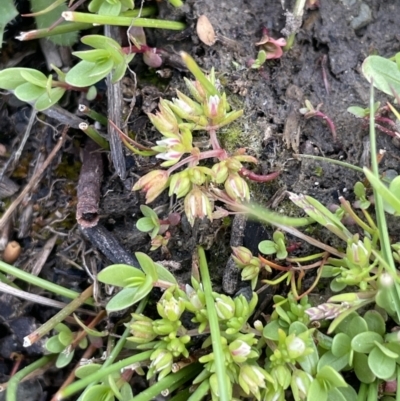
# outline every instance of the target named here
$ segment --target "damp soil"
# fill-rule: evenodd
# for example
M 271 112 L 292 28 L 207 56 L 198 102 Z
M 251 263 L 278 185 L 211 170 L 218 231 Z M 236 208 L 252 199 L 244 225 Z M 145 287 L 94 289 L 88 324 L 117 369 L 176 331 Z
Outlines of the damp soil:
M 182 77 L 189 76 L 176 55 L 182 50 L 190 53 L 204 70 L 208 71 L 213 67 L 234 109 L 244 108 L 243 117 L 220 133 L 221 142 L 229 150 L 242 147 L 261 161 L 255 171 L 264 174 L 280 170 L 278 179 L 264 184 L 251 184 L 253 201 L 293 216 L 300 213 L 282 194 L 286 191 L 311 195 L 328 207 L 337 204 L 339 196 L 354 200 L 352 188 L 363 177 L 354 171 L 326 162 L 296 158 L 297 153 L 322 156 L 360 166 L 368 164 L 369 154 L 368 126 L 348 113 L 346 108 L 356 105 L 367 108 L 369 100 L 369 86 L 360 71 L 363 60 L 371 53 L 389 57 L 399 51 L 398 18 L 400 7 L 399 1 L 321 0 L 319 8 L 306 11 L 293 48 L 280 59 L 268 61 L 260 70 L 248 68 L 249 62 L 258 53 L 255 44 L 260 40 L 262 28 L 267 28 L 270 35 L 279 39 L 282 30 L 291 28 L 291 19 L 287 11 L 293 9 L 293 2 L 256 0 L 188 0 L 179 12 L 163 3 L 158 3 L 162 18 L 184 20 L 188 27 L 184 32 L 156 31 L 146 32 L 149 45 L 164 49 L 168 56 L 159 71 L 149 70 L 137 55 L 130 68 L 136 73 L 125 76 L 122 85 L 122 119 L 140 142 L 149 144 L 158 137 L 144 113 L 156 110 L 159 98 L 173 98 L 176 89 L 184 90 Z M 28 271 L 36 268 L 41 277 L 80 292 L 91 283 L 90 276 L 111 263 L 135 263 L 134 252 L 150 252 L 150 238 L 136 229 L 135 223 L 141 216 L 139 206 L 145 202 L 143 194 L 131 191 L 133 183 L 141 176 L 155 168 L 156 161 L 124 152 L 126 171 L 125 177 L 118 176 L 108 152 L 102 152 L 103 169 L 98 229 L 80 229 L 76 222 L 77 190 L 86 135 L 71 127 L 64 145 L 35 187 L 30 191 L 14 214 L 11 226 L 0 234 L 10 241 L 17 240 L 22 247 L 22 253 L 14 265 Z M 272 237 L 272 229 L 253 222 L 243 223 L 239 230 L 231 218 L 210 222 L 198 220 L 192 228 L 184 217 L 180 225 L 171 229 L 171 239 L 167 248 L 148 253 L 157 261 L 165 261 L 181 283 L 189 281 L 193 255 L 199 243 L 206 248 L 215 289 L 221 292 L 225 288 L 223 282 L 231 245 L 242 242 L 256 253 L 258 241 Z M 6 381 L 19 355 L 24 355 L 22 366 L 42 354 L 43 348 L 39 345 L 34 349 L 22 348 L 22 338 L 54 314 L 57 310 L 35 305 L 4 294 L 0 298 L 0 381 Z M 62 126 L 60 121 L 38 113 L 18 164 L 8 167 L 5 176 L 12 181 L 15 194 L 4 196 L 0 203 L 1 212 L 5 212 L 55 145 Z M 16 151 L 28 126 L 32 109 L 5 93 L 0 99 L 0 143 L 6 147 L 6 153 L 0 156 L 0 165 L 4 166 L 8 157 Z M 46 72 L 45 49 L 34 42 L 20 43 L 13 39 L 14 34 L 31 23 L 18 18 L 8 31 L 0 60 L 1 68 L 18 65 L 38 68 Z M 26 401 L 47 400 L 62 383 L 69 370 L 51 370 L 27 386 L 28 393 L 17 397 Z M 380 165 L 382 172 L 399 169 L 400 150 L 392 137 L 379 132 L 377 148 L 386 151 Z M 306 119 L 298 112 L 307 98 L 335 122 L 337 138 L 333 136 L 323 119 Z M 211 47 L 202 43 L 195 32 L 196 21 L 200 15 L 206 15 L 215 29 L 217 40 Z M 162 217 L 172 209 L 179 211 L 183 206 L 163 195 L 153 205 Z M 87 105 L 100 112 L 107 113 L 106 83 L 98 87 L 101 98 Z M 83 99 L 71 94 L 61 101 L 61 107 L 77 115 L 77 105 Z M 71 58 L 67 50 L 62 52 L 64 66 L 70 65 Z M 103 290 L 97 295 L 99 302 L 105 302 L 108 296 Z M 329 243 L 333 240 L 321 230 L 320 239 Z M 228 291 L 233 293 L 241 287 L 235 282 Z M 307 245 L 303 244 L 296 252 L 308 253 Z M 268 304 L 264 301 L 262 313 L 268 314 Z M 393 226 L 392 235 L 397 238 L 400 232 Z M 384 102 L 385 97 L 377 93 L 376 98 Z

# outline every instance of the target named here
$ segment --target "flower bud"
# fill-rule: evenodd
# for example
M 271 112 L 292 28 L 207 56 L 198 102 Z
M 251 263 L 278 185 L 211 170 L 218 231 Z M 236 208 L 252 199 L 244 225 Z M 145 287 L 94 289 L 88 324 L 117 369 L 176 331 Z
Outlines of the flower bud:
M 178 199 L 184 196 L 188 193 L 192 186 L 187 169 L 183 171 L 173 175 L 170 182 L 169 189 L 169 196 L 173 195 L 174 194 L 176 195 Z
M 250 193 L 249 188 L 245 180 L 236 173 L 230 173 L 225 183 L 225 189 L 229 197 L 233 198 L 232 199 L 244 201 L 244 200 L 249 201 L 250 197 Z
M 139 317 L 142 320 L 136 320 L 130 325 L 130 329 L 133 336 L 128 339 L 134 343 L 143 344 L 149 342 L 156 338 L 157 336 L 153 329 L 153 324 L 152 320 L 144 316 Z
M 360 239 L 357 242 L 349 241 L 346 252 L 346 255 L 350 262 L 358 267 L 366 267 L 369 263 L 369 259 L 371 251 L 371 242 L 366 236 L 363 243 Z
M 180 326 L 181 326 L 181 322 L 179 320 L 174 322 L 170 322 L 169 320 L 165 319 L 158 319 L 153 322 L 153 328 L 154 332 L 158 335 L 162 335 L 163 336 L 168 335 L 171 333 L 176 333 Z
M 156 349 L 150 357 L 151 361 L 149 374 L 151 371 L 158 372 L 163 372 L 159 375 L 159 379 L 166 376 L 171 370 L 173 362 L 173 356 L 171 352 L 167 350 L 163 349 Z
M 243 268 L 247 266 L 251 261 L 253 257 L 253 256 L 252 252 L 248 249 L 242 246 L 238 246 L 240 247 L 232 247 L 233 254 L 232 257 L 235 262 L 238 266 L 239 267 Z
M 143 190 L 146 194 L 146 204 L 151 202 L 155 199 L 168 187 L 169 183 L 169 179 L 167 171 L 161 170 L 153 170 L 144 176 L 140 178 L 132 188 L 133 191 L 139 190 Z
M 234 316 L 235 312 L 235 303 L 233 299 L 225 295 L 220 295 L 220 296 L 216 298 L 215 308 L 216 308 L 217 313 L 218 317 L 222 320 L 228 320 L 232 318 Z
M 174 322 L 178 321 L 181 315 L 185 309 L 184 301 L 180 298 L 179 300 L 172 296 L 170 297 L 163 297 L 157 304 L 157 310 L 160 316 L 165 319 L 171 321 L 169 322 Z
M 213 165 L 212 169 L 213 177 L 213 181 L 218 184 L 221 184 L 225 182 L 228 177 L 228 175 L 229 171 L 225 161 L 223 161 Z
M 147 114 L 150 120 L 155 127 L 161 134 L 166 135 L 173 133 L 176 134 L 179 132 L 178 123 L 176 118 L 172 112 L 168 108 L 168 112 L 165 106 L 161 106 L 161 102 L 160 105 L 161 112 L 155 114 L 149 113 Z
M 251 346 L 246 342 L 240 339 L 237 339 L 232 342 L 229 346 L 229 350 L 231 355 L 234 362 L 238 363 L 242 363 L 246 361 L 247 359 L 257 357 L 258 353 L 254 351 L 252 351 Z
M 253 394 L 259 401 L 261 397 L 260 389 L 266 387 L 265 381 L 267 380 L 272 382 L 273 380 L 271 376 L 262 368 L 255 364 L 245 364 L 240 367 L 239 380 L 239 384 L 243 390 L 247 395 Z
M 196 217 L 202 218 L 207 217 L 212 221 L 212 209 L 210 201 L 206 194 L 198 187 L 195 187 L 186 195 L 184 203 L 185 212 L 189 222 L 193 227 L 194 221 Z

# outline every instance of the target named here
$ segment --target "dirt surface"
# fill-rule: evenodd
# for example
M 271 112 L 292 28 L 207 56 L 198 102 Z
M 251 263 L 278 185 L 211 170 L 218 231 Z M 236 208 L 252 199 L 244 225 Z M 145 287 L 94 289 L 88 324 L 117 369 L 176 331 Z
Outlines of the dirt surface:
M 214 68 L 234 108 L 244 108 L 244 115 L 238 122 L 222 131 L 221 141 L 229 149 L 244 147 L 261 161 L 257 172 L 264 173 L 281 170 L 279 178 L 271 183 L 252 185 L 253 199 L 290 215 L 298 213 L 285 199 L 280 203 L 274 195 L 284 189 L 297 193 L 309 194 L 326 205 L 337 203 L 339 194 L 353 200 L 352 187 L 361 177 L 353 171 L 332 164 L 294 157 L 295 153 L 319 155 L 363 166 L 369 159 L 368 128 L 346 110 L 350 106 L 368 107 L 369 85 L 359 72 L 363 60 L 373 52 L 388 57 L 399 51 L 398 18 L 400 14 L 400 1 L 321 0 L 319 9 L 306 11 L 294 47 L 280 59 L 267 62 L 261 70 L 248 69 L 247 64 L 258 53 L 255 44 L 261 37 L 261 28 L 266 27 L 273 38 L 279 38 L 287 24 L 285 10 L 293 9 L 293 2 L 250 0 L 215 1 L 211 0 L 188 0 L 179 13 L 160 3 L 161 15 L 169 19 L 176 18 L 186 21 L 188 28 L 184 33 L 148 32 L 148 40 L 151 45 L 166 49 L 172 55 L 167 66 L 172 77 L 162 79 L 144 65 L 138 56 L 130 67 L 136 72 L 137 88 L 131 74 L 123 80 L 124 118 L 130 113 L 128 128 L 136 133 L 139 141 L 153 141 L 157 135 L 144 113 L 156 109 L 159 97 L 171 98 L 178 87 L 184 91 L 182 76 L 187 75 L 172 56 L 181 50 L 188 51 L 205 70 Z M 108 153 L 103 153 L 104 175 L 101 186 L 100 227 L 115 238 L 106 251 L 96 245 L 97 230 L 81 233 L 75 221 L 77 188 L 84 134 L 71 128 L 62 152 L 57 155 L 41 181 L 30 193 L 16 213 L 9 237 L 22 245 L 22 253 L 15 265 L 30 271 L 43 253 L 46 245 L 52 245 L 39 274 L 49 280 L 79 291 L 90 285 L 88 274 L 116 261 L 128 263 L 134 252 L 150 250 L 149 237 L 136 229 L 135 223 L 140 215 L 139 206 L 144 203 L 143 195 L 130 190 L 138 177 L 154 168 L 154 160 L 126 154 L 127 177 L 123 180 L 116 174 Z M 213 271 L 215 289 L 221 289 L 223 272 L 230 252 L 231 230 L 229 222 L 196 222 L 193 229 L 184 218 L 182 224 L 171 231 L 172 237 L 166 252 L 157 251 L 150 253 L 155 261 L 174 261 L 173 268 L 180 281 L 188 282 L 193 251 L 198 243 L 205 245 Z M 6 380 L 13 366 L 11 352 L 23 353 L 29 357 L 40 354 L 42 350 L 28 351 L 21 346 L 21 339 L 33 327 L 54 314 L 54 310 L 25 304 L 13 310 L 4 310 L 5 306 L 18 301 L 2 296 L 0 300 L 0 313 L 6 321 L 0 322 L 0 375 Z M 35 169 L 55 145 L 54 132 L 60 131 L 59 122 L 38 114 L 18 165 L 8 168 L 6 175 L 22 189 L 27 184 Z M 18 147 L 31 115 L 31 109 L 10 96 L 4 95 L 0 104 L 0 143 L 6 146 L 8 154 L 0 157 L 0 168 Z M 20 29 L 13 25 L 0 60 L 2 68 L 6 65 L 33 66 L 46 72 L 43 52 L 32 43 L 19 44 L 11 39 L 12 33 Z M 388 135 L 379 133 L 377 148 L 387 150 L 381 164 L 382 171 L 392 169 L 397 170 L 400 152 Z M 335 122 L 337 133 L 336 141 L 322 119 L 305 120 L 298 110 L 303 106 L 306 98 L 315 106 L 322 103 L 321 110 Z M 201 43 L 195 32 L 195 25 L 199 15 L 207 15 L 217 34 L 217 41 L 211 48 Z M 271 230 L 260 228 L 252 222 L 245 231 L 244 244 L 256 251 L 257 242 L 271 235 Z M 27 401 L 50 399 L 51 391 L 63 382 L 62 374 L 57 372 L 51 381 L 45 378 L 41 382 L 44 393 L 23 397 Z M 79 98 L 73 94 L 60 104 L 75 114 Z M 166 194 L 155 204 L 162 216 L 171 205 Z M 90 106 L 104 113 L 107 108 L 103 85 L 103 101 Z M 9 197 L 0 202 L 1 211 L 6 210 L 11 201 Z M 22 316 L 26 321 L 25 327 L 12 328 Z M 99 294 L 98 299 L 104 301 L 106 294 Z M 174 208 L 179 209 L 183 206 L 175 203 Z

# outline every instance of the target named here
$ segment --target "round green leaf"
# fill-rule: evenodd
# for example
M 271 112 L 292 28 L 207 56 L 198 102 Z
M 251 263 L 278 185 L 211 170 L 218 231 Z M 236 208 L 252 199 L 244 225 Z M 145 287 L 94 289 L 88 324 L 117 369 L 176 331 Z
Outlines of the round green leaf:
M 366 58 L 362 66 L 362 72 L 369 83 L 373 82 L 373 86 L 389 95 L 393 96 L 392 89 L 397 93 L 400 93 L 400 72 L 398 67 L 395 62 L 380 56 L 373 55 Z
M 144 273 L 139 269 L 129 265 L 120 264 L 116 264 L 107 267 L 97 274 L 97 279 L 103 283 L 120 287 L 125 287 L 127 284 L 126 280 L 133 278 L 144 278 Z
M 58 356 L 55 364 L 57 368 L 61 369 L 62 368 L 68 365 L 71 361 L 74 355 L 74 350 L 69 351 L 71 352 L 61 352 Z
M 52 88 L 50 94 L 50 96 L 47 92 L 40 96 L 35 103 L 34 106 L 36 110 L 41 111 L 51 107 L 59 101 L 65 92 L 64 88 L 57 87 L 59 88 Z
M 307 401 L 327 401 L 328 393 L 324 386 L 317 380 L 313 380 L 310 386 L 307 396 Z
M 336 278 L 332 280 L 330 284 L 330 289 L 334 292 L 339 292 L 343 290 L 347 285 L 346 283 L 338 281 L 338 279 Z
M 76 65 L 67 73 L 66 78 L 66 82 L 71 85 L 78 87 L 86 87 L 91 86 L 98 82 L 107 76 L 111 71 L 113 67 L 113 61 L 111 58 L 106 61 L 102 63 L 92 63 L 84 61 L 80 62 Z
M 358 118 L 364 118 L 367 114 L 366 115 L 366 110 L 360 107 L 356 106 L 352 106 L 348 108 L 347 111 L 348 112 L 352 114 Z
M 370 310 L 365 313 L 364 318 L 367 324 L 368 328 L 369 331 L 373 331 L 383 336 L 385 334 L 386 330 L 386 326 L 385 321 L 382 315 L 378 311 L 374 310 Z
M 367 353 L 371 352 L 374 347 L 376 342 L 381 343 L 384 341 L 381 335 L 375 332 L 367 331 L 368 332 L 361 333 L 355 336 L 351 341 L 351 348 L 355 351 L 361 353 L 367 354 Z
M 65 348 L 66 347 L 71 344 L 72 340 L 73 342 L 74 336 L 72 332 L 69 332 L 63 331 L 58 334 L 58 338 L 61 344 L 63 344 Z
M 395 359 L 399 358 L 399 354 L 398 353 L 393 351 L 387 347 L 386 348 L 386 344 L 383 344 L 377 341 L 376 340 L 375 344 L 386 356 L 390 358 Z
M 366 322 L 361 316 L 357 315 L 350 321 L 350 322 L 347 333 L 348 334 L 350 338 L 352 338 L 361 333 L 368 331 L 368 327 Z
M 330 366 L 323 366 L 318 372 L 316 377 L 318 381 L 319 381 L 323 380 L 326 385 L 326 388 L 345 387 L 347 386 L 347 384 L 343 377 L 332 367 Z
M 396 363 L 395 359 L 387 357 L 380 349 L 379 347 L 375 347 L 368 356 L 368 365 L 372 372 L 379 378 L 384 380 L 388 380 L 393 377 L 396 367 Z
M 153 221 L 154 220 L 150 217 L 145 217 L 141 218 L 137 221 L 136 226 L 137 229 L 142 232 L 148 232 L 152 231 L 155 227 Z
M 261 241 L 258 246 L 259 251 L 264 254 L 267 255 L 274 254 L 276 251 L 276 245 L 273 241 L 267 240 L 263 241 Z
M 100 7 L 99 12 L 97 12 L 101 15 L 113 16 L 117 16 L 120 14 L 121 10 L 121 6 L 122 6 L 120 2 L 117 2 L 113 4 L 108 3 L 110 2 L 104 1 Z
M 25 82 L 17 87 L 14 92 L 15 96 L 19 99 L 26 102 L 30 102 L 38 98 L 42 95 L 47 93 L 45 88 L 41 87 L 39 87 L 31 83 L 27 82 Z
M 368 384 L 374 382 L 376 378 L 375 374 L 373 373 L 369 367 L 368 362 L 368 356 L 365 354 L 354 353 L 353 367 L 356 375 L 359 380 L 364 383 Z
M 334 368 L 335 370 L 340 371 L 346 367 L 349 363 L 349 353 L 345 354 L 341 356 L 336 356 L 330 351 L 328 351 L 321 356 L 318 362 L 318 370 L 322 369 L 325 366 L 330 366 Z
M 273 320 L 266 325 L 263 330 L 263 337 L 270 340 L 277 341 L 279 340 L 278 330 L 280 327 L 278 321 L 279 320 Z
M 49 352 L 54 353 L 58 353 L 62 352 L 65 348 L 65 345 L 64 345 L 59 341 L 58 336 L 54 336 L 48 339 L 45 344 L 45 347 Z
M 90 375 L 96 372 L 100 369 L 102 365 L 98 364 L 90 363 L 92 364 L 85 365 L 78 367 L 75 371 L 75 375 L 76 377 L 81 379 Z
M 347 334 L 343 333 L 338 333 L 333 339 L 332 346 L 331 350 L 333 355 L 337 357 L 341 357 L 347 354 L 351 351 L 351 340 L 349 336 Z
M 97 400 L 102 401 L 110 401 L 114 400 L 114 396 L 109 386 L 105 385 L 94 385 L 84 393 L 81 401 L 93 401 Z

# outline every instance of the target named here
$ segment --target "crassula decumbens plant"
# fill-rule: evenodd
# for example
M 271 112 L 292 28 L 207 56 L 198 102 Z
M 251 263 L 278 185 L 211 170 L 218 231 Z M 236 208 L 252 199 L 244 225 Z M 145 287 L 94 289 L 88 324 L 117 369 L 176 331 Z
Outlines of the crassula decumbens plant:
M 243 163 L 257 164 L 257 159 L 245 153 L 245 149 L 238 149 L 234 154 L 230 154 L 221 146 L 218 136 L 219 130 L 237 119 L 243 114 L 243 110 L 232 110 L 213 69 L 209 75 L 205 76 L 192 58 L 187 53 L 182 53 L 183 60 L 195 77 L 195 81 L 184 78 L 190 97 L 177 90 L 177 98 L 170 100 L 160 99 L 159 109 L 155 114 L 149 113 L 148 115 L 152 123 L 162 136 L 151 149 L 156 158 L 162 160 L 161 169 L 153 170 L 138 180 L 132 190 L 141 190 L 146 193 L 146 204 L 153 201 L 167 188 L 170 196 L 175 195 L 177 199 L 184 198 L 184 209 L 189 222 L 193 225 L 196 217 L 202 218 L 207 217 L 211 220 L 226 215 L 226 211 L 220 209 L 215 212 L 212 188 L 223 186 L 226 194 L 232 201 L 240 203 L 250 201 L 250 192 L 246 177 L 263 183 L 276 177 L 276 173 L 264 176 L 258 175 L 244 167 Z M 200 131 L 208 134 L 208 142 L 205 149 L 195 146 L 193 137 Z

